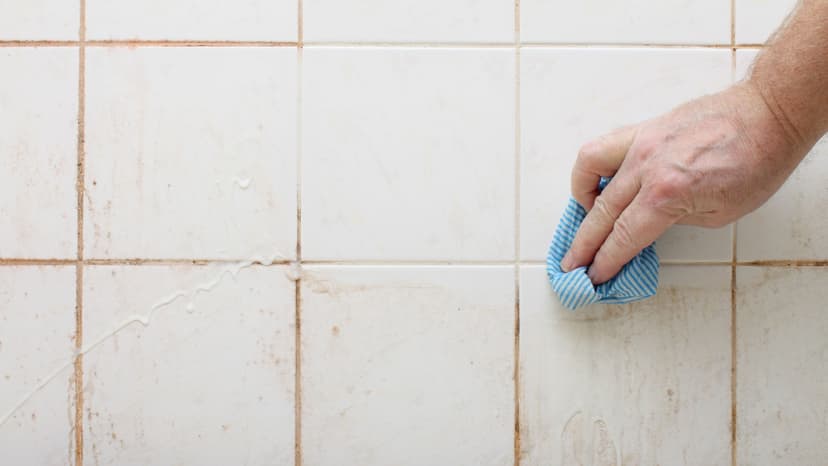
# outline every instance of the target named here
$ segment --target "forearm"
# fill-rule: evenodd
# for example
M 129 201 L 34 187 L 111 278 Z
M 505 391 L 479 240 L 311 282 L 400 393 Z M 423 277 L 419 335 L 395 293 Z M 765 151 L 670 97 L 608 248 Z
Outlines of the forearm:
M 770 41 L 768 47 L 757 59 L 747 83 L 757 89 L 791 141 L 798 145 L 811 146 L 828 130 L 828 0 L 803 0 L 782 27 Z

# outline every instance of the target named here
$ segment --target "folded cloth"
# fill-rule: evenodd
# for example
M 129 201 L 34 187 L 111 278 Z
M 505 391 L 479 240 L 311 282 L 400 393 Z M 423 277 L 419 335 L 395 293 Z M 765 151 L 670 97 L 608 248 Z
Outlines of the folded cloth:
M 569 249 L 582 222 L 586 215 L 585 209 L 574 199 L 570 199 L 569 203 L 557 228 L 547 255 L 547 272 L 551 285 L 565 307 L 574 310 L 593 303 L 617 304 L 641 300 L 655 295 L 658 284 L 659 262 L 654 243 L 647 247 L 625 265 L 615 277 L 597 287 L 593 285 L 587 275 L 587 267 L 583 266 L 566 273 L 561 270 L 560 262 Z M 603 178 L 598 186 L 602 189 L 609 183 L 609 179 Z

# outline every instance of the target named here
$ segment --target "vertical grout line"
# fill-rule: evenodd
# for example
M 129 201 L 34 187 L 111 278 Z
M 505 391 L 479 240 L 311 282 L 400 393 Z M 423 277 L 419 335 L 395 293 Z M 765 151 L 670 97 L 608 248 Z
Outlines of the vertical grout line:
M 737 316 L 736 299 L 737 245 L 737 235 L 738 221 L 733 224 L 731 231 L 732 236 L 731 249 L 730 305 L 731 309 L 730 329 L 731 357 L 730 392 L 730 427 L 731 466 L 737 466 L 737 371 Z M 730 34 L 731 46 L 731 85 L 737 80 L 736 72 L 736 0 L 730 0 L 731 26 Z
M 514 466 L 519 466 L 521 461 L 520 376 L 520 244 L 520 196 L 521 192 L 520 181 L 521 176 L 520 137 L 520 57 L 521 53 L 520 26 L 520 0 L 515 0 L 514 6 L 515 80 L 514 96 L 515 100 L 514 107 L 514 136 L 515 142 L 514 155 L 515 159 L 514 172 L 514 222 L 515 226 L 514 243 L 514 289 L 515 293 L 514 302 L 514 365 L 513 372 L 514 406 Z
M 303 147 L 302 140 L 303 128 L 302 124 L 303 64 L 303 0 L 297 0 L 297 64 L 296 139 L 296 217 L 297 221 L 296 232 L 296 261 L 298 272 L 295 284 L 294 316 L 295 322 L 294 361 L 295 378 L 294 383 L 294 466 L 302 466 L 302 410 L 301 329 L 301 311 L 302 297 L 301 293 L 302 277 L 302 249 L 301 245 L 302 231 L 302 157 Z
M 80 0 L 79 8 L 78 83 L 77 148 L 77 174 L 76 183 L 77 235 L 76 239 L 77 255 L 75 265 L 76 278 L 75 283 L 75 348 L 76 354 L 74 362 L 75 416 L 74 422 L 75 460 L 75 466 L 83 466 L 83 355 L 78 353 L 82 347 L 83 341 L 83 300 L 84 220 L 85 159 L 85 74 L 86 6 L 85 0 Z

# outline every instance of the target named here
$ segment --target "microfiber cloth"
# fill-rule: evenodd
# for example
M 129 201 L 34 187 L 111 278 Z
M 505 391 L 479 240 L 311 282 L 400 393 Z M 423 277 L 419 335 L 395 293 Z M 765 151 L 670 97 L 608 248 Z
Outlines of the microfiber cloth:
M 587 267 L 583 266 L 566 273 L 561 270 L 560 263 L 570 246 L 586 215 L 586 211 L 576 200 L 571 198 L 554 235 L 547 257 L 547 271 L 550 283 L 565 307 L 573 310 L 595 303 L 618 304 L 642 300 L 655 295 L 658 284 L 659 262 L 654 243 L 647 247 L 625 265 L 615 277 L 600 285 L 594 286 L 587 275 Z M 610 180 L 602 177 L 598 189 L 606 187 Z

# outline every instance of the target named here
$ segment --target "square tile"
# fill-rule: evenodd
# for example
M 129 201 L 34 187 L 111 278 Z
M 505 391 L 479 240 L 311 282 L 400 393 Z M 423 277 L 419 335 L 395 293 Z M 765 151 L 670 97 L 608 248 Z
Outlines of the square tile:
M 632 43 L 729 44 L 731 23 L 730 2 L 721 0 L 662 0 L 658 1 L 642 0 L 631 0 L 620 2 L 609 0 L 588 0 L 574 1 L 552 0 L 522 0 L 520 4 L 521 12 L 521 40 L 526 42 L 591 43 Z M 605 74 L 613 75 L 619 68 L 609 66 L 604 70 L 613 70 Z
M 624 306 L 595 305 L 573 312 L 562 307 L 549 286 L 543 266 L 524 266 L 521 270 L 520 305 L 520 388 L 522 465 L 558 464 L 631 465 L 680 464 L 730 465 L 730 381 L 731 359 L 730 334 L 730 267 L 670 266 L 662 268 L 660 288 L 656 298 Z
M 738 465 L 822 464 L 825 460 L 825 443 L 828 436 L 828 400 L 825 395 L 828 388 L 828 315 L 825 311 L 825 303 L 828 296 L 825 285 L 828 280 L 828 270 L 821 268 L 774 268 L 740 267 L 737 273 L 737 403 Z
M 0 258 L 72 258 L 76 257 L 77 215 L 76 187 L 78 79 L 78 50 L 70 48 L 1 48 L 0 53 L 0 133 L 0 180 L 4 190 L 0 205 Z
M 828 190 L 825 186 L 825 181 L 828 177 L 828 137 L 824 137 L 812 150 L 778 192 L 764 205 L 738 222 L 737 235 L 737 256 L 740 261 L 769 260 L 819 260 L 828 259 L 828 219 L 824 218 L 823 213 L 828 202 Z M 737 54 L 737 76 L 743 76 L 758 52 L 739 50 Z
M 797 0 L 735 0 L 735 31 L 737 43 L 761 44 L 765 42 L 774 31 L 776 31 L 797 4 Z
M 514 392 L 514 269 L 510 267 L 320 267 L 306 267 L 302 282 L 302 419 L 303 457 L 305 465 L 367 466 L 394 465 L 400 466 L 465 464 L 506 466 L 513 464 Z
M 247 0 L 243 2 L 232 2 L 217 0 L 87 0 L 86 13 L 87 35 L 89 39 L 217 40 L 280 41 L 296 41 L 298 26 L 298 2 L 294 0 Z
M 295 253 L 296 229 L 297 86 L 295 49 L 243 48 L 164 48 L 93 48 L 87 52 L 85 248 L 88 257 L 198 258 L 244 259 L 254 253 L 292 258 Z
M 84 286 L 84 454 L 90 464 L 127 466 L 153 464 L 292 464 L 294 455 L 294 400 L 295 284 L 288 278 L 285 266 L 239 268 L 233 264 L 226 266 L 107 266 L 86 268 Z M 149 317 L 148 326 L 130 320 Z
M 0 0 L 0 40 L 79 40 L 80 1 L 52 0 Z M 5 70 L 13 70 L 13 67 L 1 66 Z
M 371 41 L 416 42 L 442 41 L 451 42 L 513 42 L 515 33 L 514 10 L 514 0 L 398 0 L 391 2 L 380 0 L 343 1 L 339 0 L 303 0 L 304 38 L 309 41 Z
M 306 259 L 415 260 L 502 260 L 514 258 L 514 110 L 515 80 L 514 50 L 497 49 L 472 49 L 306 48 L 303 60 L 303 147 L 302 204 L 303 254 Z
M 655 117 L 688 100 L 727 87 L 731 79 L 731 58 L 728 50 L 672 49 L 578 49 L 534 48 L 522 50 L 521 64 L 521 254 L 523 259 L 544 260 L 553 234 L 570 196 L 570 174 L 579 149 L 583 144 L 616 128 Z M 731 227 L 712 230 L 676 225 L 656 245 L 662 260 L 702 261 L 731 260 Z
M 74 457 L 74 396 L 73 358 L 75 326 L 75 266 L 57 267 L 0 267 L 0 449 L 3 463 L 18 465 L 70 465 Z

